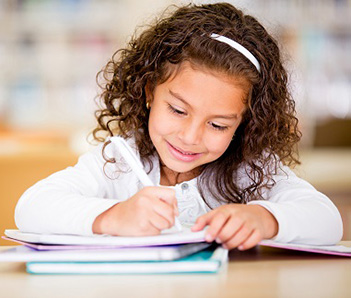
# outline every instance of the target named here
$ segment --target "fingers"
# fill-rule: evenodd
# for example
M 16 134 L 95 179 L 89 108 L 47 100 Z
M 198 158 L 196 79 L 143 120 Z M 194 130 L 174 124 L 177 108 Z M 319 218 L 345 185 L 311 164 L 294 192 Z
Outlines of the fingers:
M 211 242 L 215 240 L 216 238 L 218 241 L 218 236 L 221 231 L 221 230 L 226 224 L 229 218 L 229 214 L 224 213 L 222 212 L 218 212 L 211 220 L 209 227 L 206 232 L 205 240 L 208 242 Z
M 157 235 L 163 230 L 172 227 L 174 223 L 175 214 L 178 214 L 177 201 L 175 195 L 175 191 L 172 189 L 160 187 L 145 187 L 126 201 L 121 202 L 112 207 L 105 212 L 95 221 L 93 227 L 94 233 L 101 233 L 114 235 L 127 236 Z
M 239 245 L 238 249 L 240 250 L 244 250 L 249 249 L 255 246 L 263 239 L 262 235 L 258 230 L 254 230 L 252 234 L 248 237 L 246 241 Z
M 237 217 L 230 217 L 229 219 L 220 231 L 216 236 L 216 238 L 215 238 L 217 243 L 225 243 L 235 236 L 235 235 L 242 227 L 244 223 L 244 222 L 241 218 Z
M 171 224 L 169 220 L 160 215 L 156 214 L 154 214 L 150 219 L 149 221 L 152 226 L 158 230 L 158 232 L 160 232 L 165 229 L 171 228 L 174 225 L 172 224 Z
M 154 225 L 152 223 L 150 220 L 145 220 L 140 222 L 139 221 L 138 228 L 132 230 L 132 233 L 127 233 L 124 235 L 120 235 L 123 236 L 131 236 L 129 235 L 138 236 L 144 236 L 149 235 L 147 236 L 159 235 L 161 230 Z
M 137 225 L 138 226 L 137 231 L 138 235 L 158 235 L 163 230 L 171 227 L 175 217 L 170 217 L 166 218 L 162 215 L 158 214 L 155 210 L 149 211 L 145 210 L 144 214 L 139 219 Z M 160 210 L 162 210 L 158 212 L 169 214 L 173 214 L 172 208 L 164 202 L 158 201 L 158 206 L 160 203 L 164 205 L 163 208 L 156 207 Z M 165 209 L 170 209 L 165 211 L 163 211 L 165 205 Z
M 224 247 L 229 249 L 237 247 L 246 241 L 251 234 L 252 234 L 253 230 L 244 225 L 234 234 L 234 236 L 225 242 L 223 242 L 223 245 Z
M 176 213 L 173 207 L 161 200 L 160 200 L 154 204 L 153 209 L 163 220 L 161 224 L 161 220 L 157 220 L 158 224 L 156 225 L 155 226 L 161 229 L 171 228 L 174 224 Z M 154 225 L 157 222 L 153 222 Z
M 258 229 L 251 229 L 247 227 L 243 226 L 232 238 L 230 238 L 222 244 L 224 248 L 231 249 L 236 248 L 236 247 L 240 250 L 244 250 L 249 249 L 255 246 L 263 239 L 262 234 Z
M 163 187 L 146 187 L 141 191 L 144 197 L 146 197 L 148 201 L 144 208 L 147 210 L 147 217 L 150 224 L 151 225 L 160 232 L 165 229 L 171 228 L 174 224 L 175 216 L 179 215 L 175 193 L 174 189 Z
M 147 194 L 145 195 L 151 196 L 157 198 L 162 201 L 163 201 L 173 207 L 175 211 L 175 215 L 178 216 L 179 214 L 178 206 L 177 204 L 176 193 L 174 189 L 172 189 L 165 187 L 146 187 L 142 190 Z
M 199 231 L 204 229 L 204 227 L 210 223 L 212 218 L 215 216 L 215 213 L 212 211 L 208 213 L 201 216 L 197 218 L 196 223 L 192 226 L 191 230 L 194 232 Z
M 243 250 L 251 248 L 258 244 L 263 238 L 263 232 L 262 225 L 259 218 L 254 211 L 246 206 L 233 204 L 233 205 L 222 206 L 198 218 L 195 225 L 192 227 L 192 231 L 198 231 L 203 229 L 207 224 L 208 226 L 206 233 L 205 240 L 208 242 L 216 241 L 218 243 L 222 243 L 223 247 L 230 249 L 236 248 Z

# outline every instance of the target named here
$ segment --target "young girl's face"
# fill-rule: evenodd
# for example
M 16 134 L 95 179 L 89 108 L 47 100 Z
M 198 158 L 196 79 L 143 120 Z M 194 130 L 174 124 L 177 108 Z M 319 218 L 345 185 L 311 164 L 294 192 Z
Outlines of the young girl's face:
M 184 62 L 176 72 L 165 82 L 155 87 L 153 96 L 147 96 L 151 104 L 149 123 L 149 133 L 152 141 L 164 165 L 174 172 L 185 173 L 217 159 L 226 151 L 241 120 L 245 107 L 244 100 L 247 90 L 234 78 L 230 78 L 222 74 L 209 71 L 199 68 L 195 68 L 188 62 Z

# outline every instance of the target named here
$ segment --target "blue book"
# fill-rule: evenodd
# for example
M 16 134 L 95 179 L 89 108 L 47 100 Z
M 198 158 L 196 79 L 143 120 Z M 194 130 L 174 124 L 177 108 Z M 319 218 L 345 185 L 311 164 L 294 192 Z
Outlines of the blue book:
M 178 273 L 216 273 L 226 264 L 229 251 L 219 246 L 213 245 L 213 246 L 186 257 L 171 261 L 129 261 L 85 262 L 29 262 L 26 264 L 27 272 L 34 274 L 112 274 L 155 274 Z

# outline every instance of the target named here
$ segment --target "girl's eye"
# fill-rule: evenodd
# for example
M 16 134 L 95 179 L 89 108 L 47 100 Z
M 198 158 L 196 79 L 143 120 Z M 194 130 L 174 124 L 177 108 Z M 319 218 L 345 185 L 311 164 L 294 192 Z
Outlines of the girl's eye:
M 186 115 L 186 112 L 179 110 L 173 107 L 172 105 L 168 104 L 168 109 L 169 109 L 171 113 L 182 116 Z M 224 131 L 228 129 L 228 127 L 226 126 L 221 126 L 216 124 L 212 122 L 209 123 L 213 129 L 220 131 Z
M 168 105 L 169 110 L 173 113 L 179 115 L 185 115 L 185 112 L 182 111 L 177 109 L 170 105 Z
M 210 124 L 215 130 L 224 131 L 228 129 L 228 127 L 226 126 L 221 126 L 216 124 L 212 122 Z

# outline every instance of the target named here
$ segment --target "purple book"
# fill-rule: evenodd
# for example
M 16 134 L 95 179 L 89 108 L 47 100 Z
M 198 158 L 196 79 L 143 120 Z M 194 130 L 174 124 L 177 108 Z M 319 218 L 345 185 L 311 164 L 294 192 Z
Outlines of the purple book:
M 41 251 L 60 250 L 58 251 L 71 250 L 88 250 L 107 249 L 111 249 L 120 248 L 120 246 L 116 246 L 96 245 L 60 245 L 50 244 L 32 243 L 14 239 L 7 237 L 3 236 L 0 238 L 20 244 L 35 250 Z

